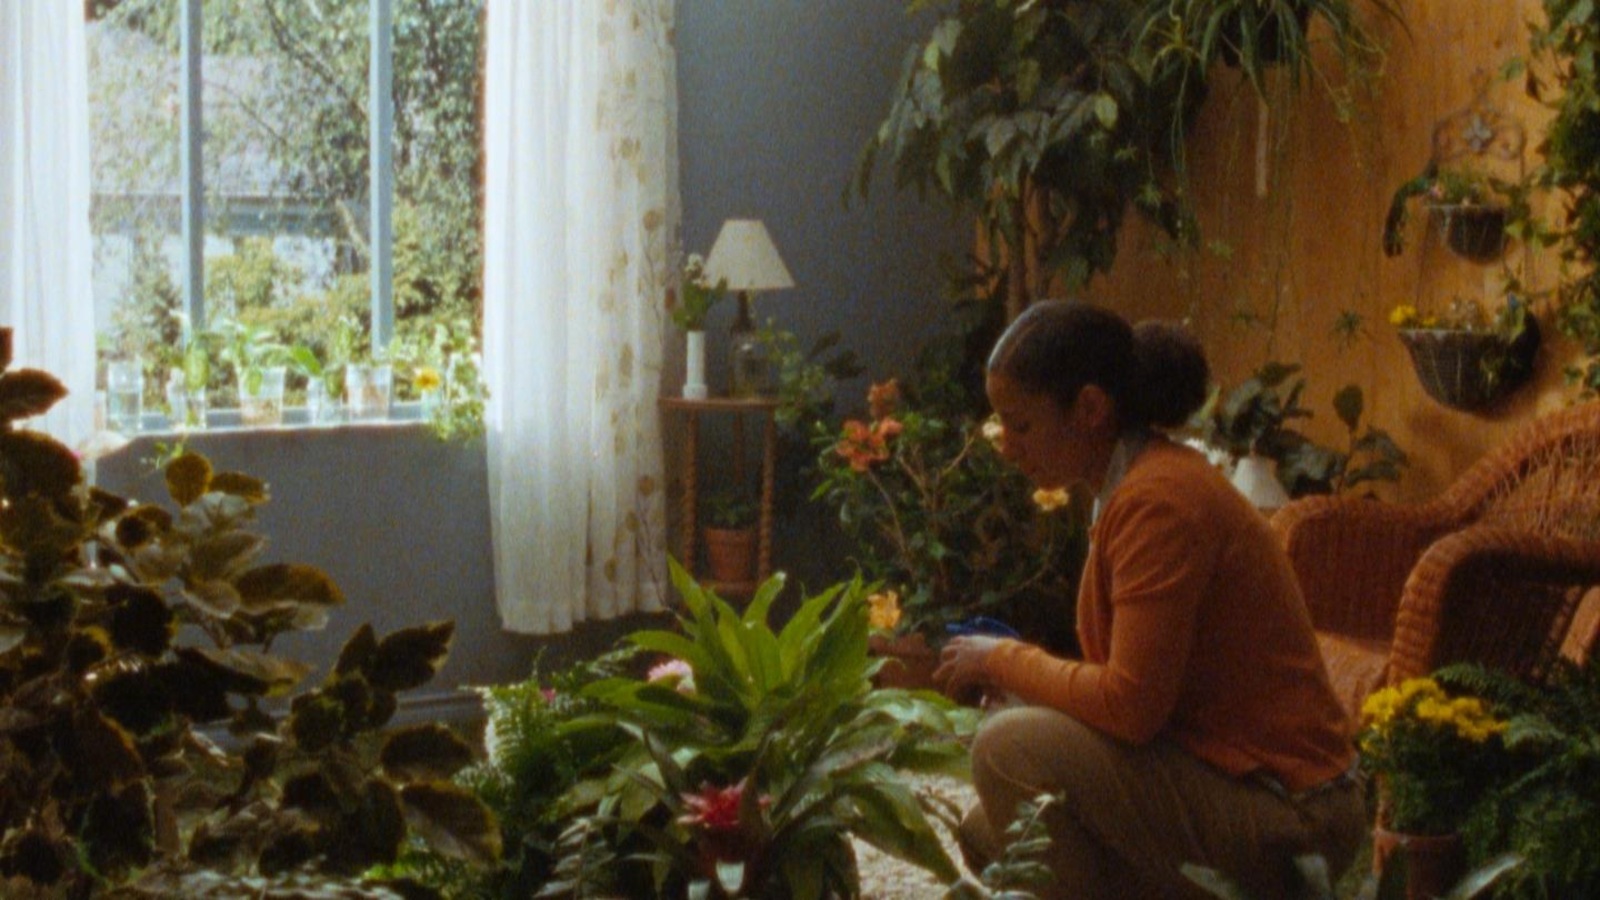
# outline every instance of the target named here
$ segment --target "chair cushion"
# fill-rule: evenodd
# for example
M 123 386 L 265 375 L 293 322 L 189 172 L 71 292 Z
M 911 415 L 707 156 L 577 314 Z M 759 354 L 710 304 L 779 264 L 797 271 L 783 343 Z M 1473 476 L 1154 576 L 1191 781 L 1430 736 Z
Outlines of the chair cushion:
M 1349 714 L 1353 724 L 1359 725 L 1361 705 L 1369 694 L 1383 686 L 1386 680 L 1390 645 L 1388 641 L 1377 639 L 1363 639 L 1319 631 L 1316 635 L 1336 695 Z

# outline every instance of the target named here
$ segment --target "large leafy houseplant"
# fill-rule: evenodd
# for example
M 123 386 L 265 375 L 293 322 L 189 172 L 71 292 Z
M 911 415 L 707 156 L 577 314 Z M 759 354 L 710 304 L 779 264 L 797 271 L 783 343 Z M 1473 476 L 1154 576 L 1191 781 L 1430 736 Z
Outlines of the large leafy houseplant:
M 543 896 L 615 896 L 813 898 L 858 896 L 859 882 L 850 841 L 852 834 L 951 881 L 957 876 L 912 789 L 896 775 L 900 769 L 962 773 L 967 755 L 959 738 L 972 732 L 976 714 L 933 694 L 871 689 L 869 678 L 880 663 L 867 655 L 867 585 L 853 581 L 804 599 L 784 626 L 775 632 L 766 619 L 784 584 L 780 575 L 763 584 L 742 614 L 705 590 L 674 563 L 672 577 L 684 601 L 678 629 L 637 631 L 627 639 L 634 648 L 667 658 L 645 675 L 629 675 L 624 665 L 548 692 L 536 686 L 498 691 L 490 707 L 490 762 L 470 776 L 497 798 L 525 798 L 518 820 L 530 830 L 504 837 L 545 880 L 524 874 L 516 883 Z
M 856 187 L 864 195 L 880 153 L 891 162 L 896 186 L 935 192 L 965 211 L 976 212 L 989 246 L 997 250 L 1010 316 L 1047 291 L 1053 275 L 1060 273 L 1072 287 L 1111 267 L 1121 226 L 1130 205 L 1150 214 L 1173 235 L 1184 229 L 1178 198 L 1159 180 L 1175 148 L 1172 122 L 1181 122 L 1201 95 L 1186 87 L 1189 61 L 1176 55 L 1149 59 L 1139 46 L 1138 4 L 1108 0 L 907 0 L 910 12 L 940 9 L 926 41 L 909 49 L 886 117 L 864 147 Z
M 358 629 L 321 685 L 294 696 L 281 720 L 268 714 L 268 698 L 287 698 L 312 667 L 268 652 L 275 638 L 294 629 L 320 627 L 343 595 L 325 574 L 310 565 L 259 562 L 266 540 L 249 529 L 256 507 L 268 500 L 265 484 L 240 473 L 217 472 L 197 454 L 179 454 L 163 470 L 174 508 L 134 502 L 83 485 L 77 457 L 49 436 L 15 428 L 14 421 L 44 412 L 66 393 L 58 381 L 41 371 L 0 373 L 0 715 L 0 876 L 7 896 L 83 896 L 116 888 L 119 896 L 212 896 L 260 896 L 279 879 L 307 873 L 326 880 L 350 879 L 396 855 L 410 832 L 462 857 L 488 861 L 499 852 L 491 820 L 482 804 L 447 779 L 471 757 L 465 742 L 434 725 L 403 729 L 383 740 L 376 765 L 356 745 L 373 739 L 396 711 L 396 693 L 428 682 L 445 658 L 453 628 L 448 622 L 407 629 L 379 638 L 369 626 Z M 224 753 L 197 726 L 228 727 L 241 750 Z
M 856 189 L 864 195 L 880 154 L 890 159 L 896 186 L 936 192 L 964 211 L 976 212 L 994 268 L 986 273 L 1003 286 L 1008 319 L 1049 290 L 1058 276 L 1070 291 L 1112 267 L 1125 214 L 1136 208 L 1177 240 L 1192 245 L 1199 239 L 1184 171 L 1184 143 L 1219 61 L 1240 67 L 1257 92 L 1267 98 L 1267 69 L 1288 69 L 1291 88 L 1313 78 L 1341 103 L 1347 101 L 1337 78 L 1317 66 L 1312 25 L 1322 24 L 1350 80 L 1374 71 L 1382 55 L 1380 40 L 1346 0 L 906 0 L 909 12 L 937 11 L 927 40 L 909 49 L 886 116 L 866 145 L 857 172 Z M 1400 20 L 1399 7 L 1390 0 L 1371 0 L 1377 13 Z
M 1306 384 L 1299 365 L 1268 361 L 1250 377 L 1226 391 L 1220 391 L 1199 414 L 1201 430 L 1207 442 L 1224 450 L 1234 461 L 1255 453 L 1276 461 L 1276 475 L 1290 497 L 1347 491 L 1374 481 L 1397 481 L 1407 456 L 1385 431 L 1369 424 L 1361 427 L 1365 397 L 1357 385 L 1346 385 L 1333 398 L 1334 411 L 1347 431 L 1347 448 L 1341 449 L 1317 443 L 1290 424 L 1293 420 L 1312 418 L 1314 412 L 1300 403 Z

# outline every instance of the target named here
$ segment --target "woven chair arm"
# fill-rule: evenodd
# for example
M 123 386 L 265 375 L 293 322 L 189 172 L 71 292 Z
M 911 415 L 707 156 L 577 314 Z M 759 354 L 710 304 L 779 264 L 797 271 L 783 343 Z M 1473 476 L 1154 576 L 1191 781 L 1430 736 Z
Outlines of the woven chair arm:
M 1504 526 L 1483 525 L 1466 528 L 1437 541 L 1424 553 L 1404 586 L 1390 659 L 1390 682 L 1425 675 L 1448 663 L 1469 661 L 1504 669 L 1520 677 L 1539 680 L 1557 656 L 1585 588 L 1600 583 L 1600 541 L 1547 536 Z
M 1316 628 L 1357 638 L 1386 640 L 1391 636 L 1401 592 L 1410 571 L 1429 544 L 1454 526 L 1431 506 L 1390 504 L 1363 498 L 1319 496 L 1295 500 L 1278 511 L 1270 520 L 1290 559 Z

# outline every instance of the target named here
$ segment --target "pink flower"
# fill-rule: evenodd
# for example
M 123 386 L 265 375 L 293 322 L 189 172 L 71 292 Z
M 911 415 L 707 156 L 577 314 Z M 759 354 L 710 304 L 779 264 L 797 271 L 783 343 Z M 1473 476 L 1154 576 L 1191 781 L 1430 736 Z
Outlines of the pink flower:
M 652 683 L 671 681 L 676 689 L 682 693 L 693 693 L 695 689 L 694 678 L 692 667 L 685 661 L 680 659 L 670 659 L 654 666 L 649 669 L 646 676 L 647 682 Z
M 699 793 L 680 795 L 689 812 L 679 818 L 679 824 L 701 827 L 709 831 L 730 831 L 738 828 L 740 824 L 740 808 L 747 780 L 742 780 L 730 786 L 719 788 L 703 783 Z M 759 806 L 764 809 L 771 804 L 771 797 L 764 796 L 759 799 Z
M 745 783 L 741 781 L 722 789 L 703 784 L 699 793 L 682 795 L 683 802 L 690 812 L 680 818 L 680 824 L 697 826 L 710 830 L 731 830 L 737 828 L 739 821 L 739 810 Z

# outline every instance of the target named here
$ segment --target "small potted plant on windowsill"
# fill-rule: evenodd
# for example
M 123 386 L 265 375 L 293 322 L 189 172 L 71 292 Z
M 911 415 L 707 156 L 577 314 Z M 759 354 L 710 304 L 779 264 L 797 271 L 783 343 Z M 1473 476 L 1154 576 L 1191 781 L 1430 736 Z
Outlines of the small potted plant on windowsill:
M 747 490 L 730 487 L 712 492 L 706 499 L 706 523 L 703 533 L 709 579 L 715 583 L 725 585 L 743 585 L 754 581 L 756 570 L 758 504 Z

